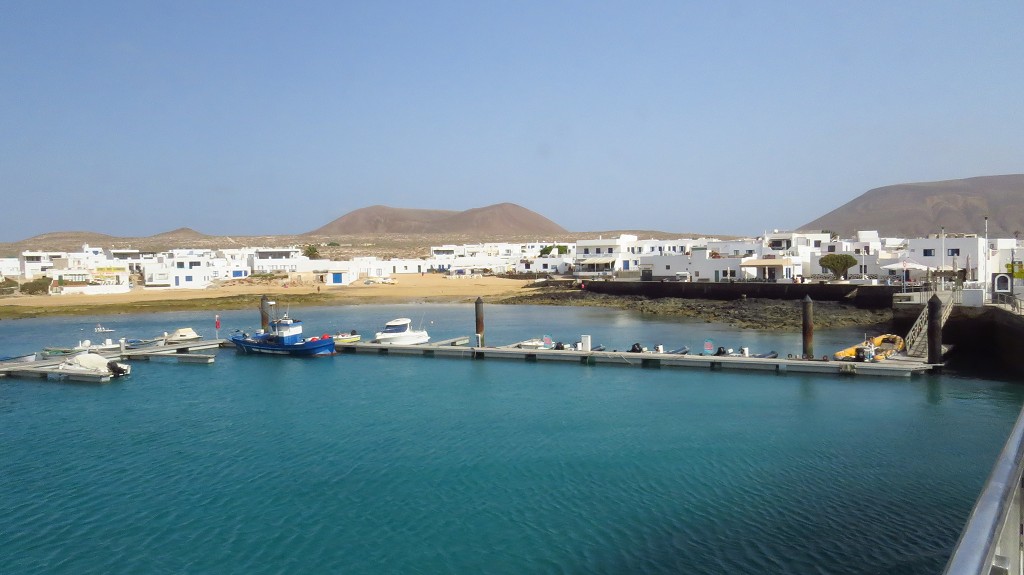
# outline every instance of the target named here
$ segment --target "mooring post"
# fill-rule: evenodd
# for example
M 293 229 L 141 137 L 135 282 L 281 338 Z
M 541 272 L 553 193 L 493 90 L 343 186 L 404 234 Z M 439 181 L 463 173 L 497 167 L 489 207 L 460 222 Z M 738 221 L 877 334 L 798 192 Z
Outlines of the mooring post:
M 260 302 L 260 306 L 261 326 L 264 332 L 269 331 L 269 299 L 266 295 L 262 295 Z
M 484 321 L 483 302 L 482 297 L 478 297 L 475 303 L 476 332 L 479 347 L 484 347 Z
M 942 360 L 942 325 L 941 321 L 942 309 L 942 300 L 935 294 L 929 299 L 927 304 L 928 308 L 927 325 L 928 350 L 927 359 L 929 364 L 939 364 Z
M 812 359 L 814 358 L 813 339 L 814 326 L 813 317 L 813 301 L 808 294 L 802 301 L 803 323 L 802 321 L 803 344 L 803 357 Z

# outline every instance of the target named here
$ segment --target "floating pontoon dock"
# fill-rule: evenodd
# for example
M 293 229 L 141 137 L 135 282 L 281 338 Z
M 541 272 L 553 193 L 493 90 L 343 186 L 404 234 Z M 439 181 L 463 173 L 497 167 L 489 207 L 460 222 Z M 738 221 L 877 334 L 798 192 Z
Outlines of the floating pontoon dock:
M 137 349 L 129 349 L 100 352 L 92 352 L 111 360 L 148 360 L 156 358 L 168 359 L 183 363 L 213 363 L 216 357 L 211 354 L 199 354 L 191 352 L 218 348 L 224 345 L 228 340 L 216 339 L 173 344 Z M 112 377 L 108 375 L 82 373 L 73 373 L 59 369 L 59 365 L 72 354 L 24 362 L 0 362 L 0 377 L 55 378 L 72 381 L 92 383 L 108 383 Z
M 469 342 L 468 336 L 431 344 L 407 345 L 363 343 L 337 344 L 338 353 L 368 353 L 425 357 L 444 357 L 470 359 L 499 359 L 532 362 L 552 361 L 594 365 L 602 364 L 636 366 L 647 368 L 676 367 L 716 370 L 753 370 L 780 373 L 810 373 L 836 375 L 855 375 L 907 377 L 929 371 L 934 366 L 912 358 L 890 359 L 875 363 L 865 363 L 838 361 L 699 355 L 686 355 L 650 352 L 556 350 L 552 349 L 523 349 L 512 347 L 468 347 L 457 342 Z

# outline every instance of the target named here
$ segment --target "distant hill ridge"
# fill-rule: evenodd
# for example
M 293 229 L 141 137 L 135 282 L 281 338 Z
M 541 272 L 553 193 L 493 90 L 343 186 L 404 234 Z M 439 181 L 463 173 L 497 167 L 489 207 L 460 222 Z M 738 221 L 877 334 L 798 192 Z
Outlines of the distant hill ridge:
M 542 215 L 512 203 L 501 203 L 485 207 L 466 210 L 461 212 L 455 211 L 395 208 L 378 205 L 356 210 L 306 234 L 314 236 L 377 234 L 475 234 L 487 236 L 505 234 L 564 234 L 568 231 Z
M 918 237 L 939 233 L 944 226 L 947 233 L 984 233 L 984 217 L 989 217 L 989 237 L 1012 237 L 1015 232 L 1024 232 L 1024 174 L 1015 174 L 942 181 L 892 185 L 870 190 L 838 208 L 798 228 L 800 230 L 829 230 L 849 238 L 856 230 L 878 230 L 883 236 Z
M 183 227 L 174 230 L 150 236 L 151 239 L 187 240 L 190 239 L 201 239 L 209 237 L 209 236 L 187 227 Z

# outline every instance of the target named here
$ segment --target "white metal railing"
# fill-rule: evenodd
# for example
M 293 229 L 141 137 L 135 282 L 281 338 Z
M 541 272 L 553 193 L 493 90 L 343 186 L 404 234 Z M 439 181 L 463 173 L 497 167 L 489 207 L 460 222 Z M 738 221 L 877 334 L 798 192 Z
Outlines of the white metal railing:
M 925 357 L 927 353 L 927 330 L 928 308 L 926 301 L 925 306 L 905 338 L 905 346 L 909 357 Z M 962 290 L 954 290 L 951 295 L 947 292 L 940 292 L 939 298 L 943 301 L 943 306 L 940 319 L 940 326 L 944 326 L 952 311 L 955 303 L 960 303 L 962 296 Z
M 923 355 L 919 349 L 927 348 L 919 343 L 927 340 L 927 336 L 925 332 L 927 324 L 928 313 L 928 309 L 926 305 L 909 331 L 905 339 L 905 345 L 907 350 L 907 354 L 912 357 L 922 357 Z
M 1024 410 L 1022 410 L 971 513 L 944 571 L 945 575 L 1022 575 L 1022 530 L 1024 526 L 1021 513 L 1022 477 L 1024 470 Z

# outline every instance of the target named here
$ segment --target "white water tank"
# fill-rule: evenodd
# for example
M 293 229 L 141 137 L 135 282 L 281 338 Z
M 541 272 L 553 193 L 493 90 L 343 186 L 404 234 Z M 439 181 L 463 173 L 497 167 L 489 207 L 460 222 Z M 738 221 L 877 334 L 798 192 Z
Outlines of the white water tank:
M 587 352 L 591 351 L 591 335 L 581 335 L 581 351 Z

